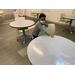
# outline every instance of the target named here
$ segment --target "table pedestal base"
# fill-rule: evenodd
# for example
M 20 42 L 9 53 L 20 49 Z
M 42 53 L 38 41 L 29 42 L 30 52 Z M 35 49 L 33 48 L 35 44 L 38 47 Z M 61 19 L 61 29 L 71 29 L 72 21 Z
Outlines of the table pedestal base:
M 73 33 L 73 29 L 69 27 L 65 27 L 65 28 L 61 30 L 64 31 L 65 29 L 69 29 L 71 34 Z
M 32 36 L 30 35 L 26 35 L 25 33 L 25 38 L 23 35 L 19 37 L 17 37 L 17 41 L 18 41 L 22 38 L 20 37 L 24 37 L 23 44 L 26 44 L 26 40 L 32 39 Z
M 69 27 L 67 27 L 63 29 L 62 30 L 62 31 L 66 29 L 69 29 L 71 34 L 73 33 L 73 29 L 71 28 L 72 20 L 71 20 L 69 24 Z

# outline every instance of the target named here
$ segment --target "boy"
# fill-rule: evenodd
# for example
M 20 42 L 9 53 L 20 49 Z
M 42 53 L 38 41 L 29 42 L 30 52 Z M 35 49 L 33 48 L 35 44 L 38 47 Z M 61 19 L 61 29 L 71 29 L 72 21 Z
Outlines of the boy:
M 34 28 L 32 33 L 33 37 L 33 39 L 37 37 L 38 37 L 38 36 L 41 30 L 42 31 L 43 30 L 47 35 L 52 37 L 55 36 L 51 34 L 44 29 L 43 26 L 44 25 L 48 27 L 48 26 L 49 25 L 45 24 L 45 20 L 46 16 L 45 14 L 40 14 L 39 19 L 39 20 L 36 24 Z

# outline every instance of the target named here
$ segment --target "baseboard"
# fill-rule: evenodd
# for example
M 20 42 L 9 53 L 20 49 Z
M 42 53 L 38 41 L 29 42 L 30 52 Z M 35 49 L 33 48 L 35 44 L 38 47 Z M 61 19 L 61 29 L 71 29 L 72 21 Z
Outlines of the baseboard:
M 51 21 L 46 20 L 47 23 L 50 23 L 62 25 L 62 23 Z M 29 18 L 34 20 L 38 20 L 36 18 L 24 15 L 24 17 Z M 63 25 L 65 25 L 64 23 Z M 67 25 L 67 24 L 66 23 L 66 25 Z
M 63 23 L 51 21 L 46 20 L 47 23 L 52 23 L 58 25 L 63 25 L 67 26 L 68 24 L 67 23 Z M 36 18 L 24 15 L 26 16 L 23 16 L 31 19 L 38 20 Z
M 2 17 L 3 20 L 12 19 L 14 18 L 14 15 L 12 14 L 7 14 L 9 15 L 4 15 L 3 19 Z
M 38 20 L 37 19 L 33 17 L 23 15 L 25 16 L 23 17 L 29 18 L 34 20 Z

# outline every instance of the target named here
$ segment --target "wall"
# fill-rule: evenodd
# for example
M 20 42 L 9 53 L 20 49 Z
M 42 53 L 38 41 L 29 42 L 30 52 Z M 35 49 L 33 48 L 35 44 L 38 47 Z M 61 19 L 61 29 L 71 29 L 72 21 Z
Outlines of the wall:
M 44 11 L 40 9 L 26 9 L 24 13 L 24 15 L 32 17 L 34 16 L 31 16 L 31 13 L 34 12 L 41 12 L 45 13 L 47 17 L 46 16 L 46 20 L 56 22 L 58 22 L 60 18 L 60 14 L 63 13 L 65 13 L 67 15 L 72 15 L 73 9 L 50 9 L 50 11 Z M 5 15 L 13 14 L 14 9 L 0 9 L 1 10 L 5 11 L 4 12 L 4 16 Z M 35 16 L 34 18 L 36 18 Z
M 48 21 L 52 21 L 52 22 L 59 22 L 60 16 L 61 13 L 65 13 L 66 15 L 74 15 L 72 13 L 73 12 L 73 9 L 50 9 L 50 11 L 44 11 L 40 9 L 27 9 L 25 10 L 24 15 L 28 16 L 33 17 L 33 16 L 31 16 L 31 14 L 32 12 L 42 12 L 46 14 L 46 20 L 48 20 Z M 13 14 L 14 9 L 0 9 L 0 10 L 3 10 L 4 11 L 4 15 L 9 15 L 9 14 Z M 75 21 L 73 21 L 72 25 L 75 25 Z M 35 19 L 36 17 L 34 17 Z M 74 14 L 75 15 L 75 14 Z
M 73 10 L 74 9 L 50 9 L 50 11 L 44 11 L 40 9 L 26 9 L 25 15 L 32 17 L 31 14 L 31 12 L 42 12 L 46 14 L 46 20 L 54 22 L 59 22 L 60 18 L 60 15 L 61 13 L 65 13 L 67 15 L 74 15 L 72 14 Z M 74 20 L 72 24 L 73 24 L 74 26 L 75 22 Z M 36 17 L 35 16 L 35 18 L 36 18 Z
M 1 10 L 4 12 L 4 16 L 3 19 L 7 19 L 14 18 L 13 11 L 14 13 L 14 9 L 0 9 Z
M 1 10 L 3 10 L 5 16 L 6 15 L 13 14 L 14 9 L 0 9 Z

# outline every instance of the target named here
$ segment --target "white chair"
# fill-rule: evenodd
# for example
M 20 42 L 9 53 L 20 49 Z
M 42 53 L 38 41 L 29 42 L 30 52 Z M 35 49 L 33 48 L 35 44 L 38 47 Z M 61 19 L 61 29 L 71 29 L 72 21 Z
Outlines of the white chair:
M 59 21 L 63 23 L 69 23 L 71 21 L 66 19 L 65 19 L 62 17 L 67 15 L 65 13 L 61 13 L 60 16 L 60 20 Z
M 0 22 L 1 26 L 3 22 L 2 18 L 4 17 L 4 13 L 1 9 L 0 14 Z
M 18 9 L 14 11 L 14 13 L 15 21 L 20 20 L 25 20 L 25 17 L 23 17 L 24 13 L 24 9 Z M 17 28 L 18 33 L 18 36 L 20 36 L 19 35 L 22 31 L 22 28 Z M 25 31 L 28 30 L 28 34 L 29 36 L 29 31 L 27 26 L 25 29 Z M 17 38 L 17 42 L 18 40 L 19 37 Z M 20 17 L 19 18 L 19 16 L 20 16 Z
M 14 17 L 23 17 L 24 15 L 25 9 L 15 9 L 14 12 Z
M 46 31 L 50 32 L 49 33 L 54 35 L 55 33 L 55 24 L 48 24 L 48 27 L 47 27 L 44 25 L 43 25 Z M 47 34 L 43 32 L 44 33 L 42 34 L 47 36 Z
M 26 9 L 18 9 L 15 11 L 17 11 L 19 16 L 22 17 L 24 16 L 25 10 Z

